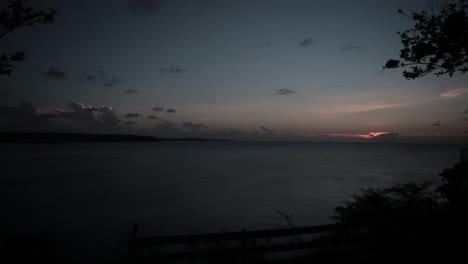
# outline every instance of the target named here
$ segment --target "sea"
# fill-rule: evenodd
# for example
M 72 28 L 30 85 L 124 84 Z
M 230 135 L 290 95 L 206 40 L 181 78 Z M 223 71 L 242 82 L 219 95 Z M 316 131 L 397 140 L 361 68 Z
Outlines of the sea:
M 119 257 L 125 254 L 126 241 L 134 225 L 138 227 L 137 237 L 265 229 L 291 226 L 291 222 L 297 226 L 316 225 L 332 223 L 333 209 L 360 193 L 363 188 L 382 188 L 405 182 L 431 182 L 436 185 L 441 183 L 440 171 L 453 166 L 459 159 L 461 145 L 424 144 L 344 143 L 265 142 L 172 142 L 110 143 L 0 144 L 0 244 L 20 235 L 44 233 L 56 240 L 68 263 L 89 263 Z

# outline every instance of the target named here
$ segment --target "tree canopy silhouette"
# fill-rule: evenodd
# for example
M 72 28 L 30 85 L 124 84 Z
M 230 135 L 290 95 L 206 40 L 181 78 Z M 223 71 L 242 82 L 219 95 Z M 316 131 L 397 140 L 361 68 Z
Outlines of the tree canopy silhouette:
M 344 234 L 355 241 L 354 247 L 336 248 L 327 247 L 321 250 L 325 257 L 336 255 L 346 257 L 346 263 L 435 263 L 454 263 L 457 258 L 464 254 L 464 244 L 459 242 L 468 235 L 468 229 L 466 225 L 468 218 L 467 212 L 468 204 L 468 161 L 461 160 L 452 167 L 444 170 L 440 175 L 443 179 L 443 183 L 437 187 L 428 183 L 413 183 L 399 184 L 385 188 L 373 188 L 363 189 L 361 194 L 351 196 L 353 201 L 348 201 L 335 209 L 332 218 L 339 224 L 347 227 L 344 233 L 330 234 L 338 238 Z M 338 258 L 339 261 L 326 263 L 344 263 L 343 259 Z
M 22 0 L 12 0 L 14 1 L 9 1 L 7 7 L 1 8 L 0 11 L 0 39 L 4 38 L 8 34 L 22 27 L 32 27 L 36 24 L 47 24 L 53 22 L 57 12 L 51 8 L 48 11 L 36 10 L 34 8 L 24 5 Z M 25 59 L 25 51 L 17 51 L 9 53 L 0 54 L 0 75 L 11 75 L 15 63 Z
M 437 10 L 415 12 L 407 13 L 398 9 L 399 13 L 415 21 L 414 27 L 399 33 L 403 47 L 400 51 L 399 59 L 389 59 L 383 67 L 385 69 L 405 68 L 410 70 L 403 71 L 403 76 L 407 79 L 415 79 L 433 73 L 438 77 L 447 74 L 451 77 L 456 73 L 468 73 L 468 5 L 465 0 L 459 0 L 458 3 L 444 3 L 440 5 L 434 4 Z

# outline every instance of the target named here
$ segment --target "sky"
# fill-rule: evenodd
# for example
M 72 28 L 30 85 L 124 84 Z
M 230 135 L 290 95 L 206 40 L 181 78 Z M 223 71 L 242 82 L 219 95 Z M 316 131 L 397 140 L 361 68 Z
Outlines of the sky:
M 0 131 L 52 132 L 127 133 L 171 137 L 204 137 L 253 140 L 329 140 L 333 141 L 380 138 L 411 138 L 425 141 L 446 138 L 465 140 L 468 135 L 468 75 L 435 77 L 429 76 L 415 80 L 405 80 L 401 70 L 381 70 L 387 59 L 398 57 L 401 45 L 398 33 L 413 26 L 413 21 L 397 13 L 397 9 L 410 10 L 425 10 L 430 6 L 427 0 L 368 0 L 352 1 L 266 0 L 99 0 L 66 1 L 54 0 L 30 0 L 23 2 L 37 9 L 54 8 L 58 13 L 54 23 L 19 29 L 0 40 L 0 53 L 25 50 L 27 59 L 17 64 L 11 76 L 0 75 Z M 0 8 L 6 5 L 6 0 L 0 0 Z

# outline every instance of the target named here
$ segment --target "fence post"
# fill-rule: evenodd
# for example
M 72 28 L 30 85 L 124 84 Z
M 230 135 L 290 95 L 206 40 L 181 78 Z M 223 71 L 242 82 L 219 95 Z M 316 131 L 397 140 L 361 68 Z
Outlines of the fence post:
M 463 163 L 467 163 L 468 161 L 468 152 L 467 154 L 468 149 L 462 148 L 460 150 L 460 162 Z
M 135 245 L 133 241 L 136 237 L 136 236 L 138 229 L 137 223 L 134 223 L 132 230 L 130 234 L 129 239 L 127 251 L 127 253 L 130 258 L 134 258 L 136 255 L 136 250 L 137 250 Z

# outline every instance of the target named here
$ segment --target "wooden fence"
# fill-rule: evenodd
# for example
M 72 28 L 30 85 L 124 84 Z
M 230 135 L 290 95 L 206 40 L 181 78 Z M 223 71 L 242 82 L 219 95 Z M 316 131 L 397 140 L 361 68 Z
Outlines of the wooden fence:
M 168 262 L 187 263 L 197 263 L 201 260 L 208 260 L 208 263 L 258 263 L 287 261 L 289 263 L 294 259 L 298 260 L 304 257 L 309 251 L 319 247 L 323 248 L 330 244 L 349 243 L 349 241 L 338 241 L 335 235 L 332 240 L 323 235 L 342 230 L 342 227 L 334 224 L 325 225 L 249 231 L 199 234 L 175 236 L 141 237 L 136 237 L 136 225 L 132 236 L 129 240 L 128 247 L 128 256 L 131 263 L 164 263 Z M 295 251 L 302 250 L 302 253 L 281 258 L 271 259 L 267 255 Z

